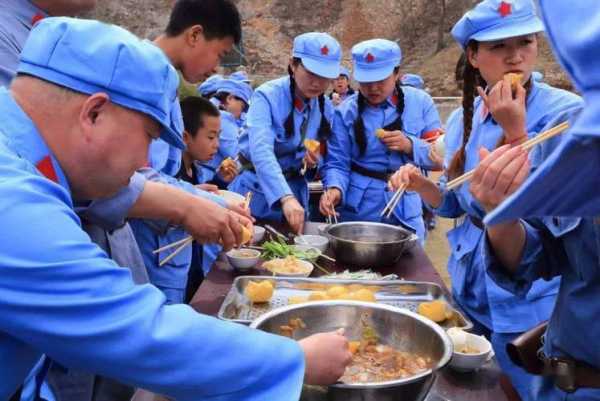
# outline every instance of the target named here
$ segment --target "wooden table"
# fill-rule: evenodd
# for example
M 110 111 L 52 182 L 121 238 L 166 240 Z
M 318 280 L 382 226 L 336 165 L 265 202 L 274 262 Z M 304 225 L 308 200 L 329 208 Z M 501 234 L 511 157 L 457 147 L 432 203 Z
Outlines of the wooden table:
M 428 400 L 433 401 L 515 401 L 519 399 L 506 395 L 501 386 L 501 375 L 496 363 L 493 359 L 477 372 L 469 373 L 459 373 L 447 368 L 440 373 Z M 224 258 L 220 258 L 197 291 L 190 304 L 197 311 L 205 314 L 216 315 L 237 274 Z M 420 246 L 415 246 L 410 252 L 402 256 L 395 266 L 381 270 L 382 274 L 396 273 L 400 278 L 408 280 L 433 282 L 438 284 L 447 291 L 440 276 L 432 265 L 428 257 Z M 335 271 L 343 270 L 341 266 L 336 266 L 331 263 L 322 263 L 327 269 Z M 253 274 L 257 272 L 243 274 Z

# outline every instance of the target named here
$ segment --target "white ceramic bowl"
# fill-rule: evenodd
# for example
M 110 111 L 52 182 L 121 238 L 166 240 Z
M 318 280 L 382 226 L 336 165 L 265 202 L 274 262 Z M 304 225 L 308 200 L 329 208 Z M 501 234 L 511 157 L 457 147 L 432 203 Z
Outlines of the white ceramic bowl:
M 260 226 L 255 225 L 254 228 L 254 232 L 252 242 L 254 244 L 256 244 L 262 241 L 265 235 L 265 228 Z
M 307 245 L 318 249 L 322 252 L 325 252 L 327 249 L 329 244 L 329 240 L 327 237 L 319 235 L 302 235 L 294 238 L 294 243 L 298 245 Z
M 309 277 L 312 272 L 314 268 L 313 264 L 305 260 L 297 259 L 297 262 L 305 268 L 302 271 L 297 273 L 290 273 L 274 272 L 270 270 L 263 265 L 264 269 L 269 272 L 276 276 L 283 277 Z
M 312 262 L 316 261 L 319 257 L 321 253 L 321 251 L 317 248 L 313 247 L 309 245 L 292 245 L 291 248 L 297 251 L 302 252 L 307 252 L 314 253 L 314 257 L 307 258 L 306 260 Z
M 219 190 L 219 196 L 223 197 L 227 202 L 236 203 L 242 203 L 245 201 L 245 197 L 242 195 L 238 193 L 230 191 L 224 190 Z
M 490 342 L 483 336 L 479 336 L 465 332 L 467 346 L 470 348 L 479 351 L 476 353 L 466 353 L 458 352 L 457 348 L 455 345 L 452 358 L 450 362 L 449 366 L 458 371 L 464 372 L 468 372 L 480 369 L 483 365 L 493 357 L 493 353 Z
M 252 249 L 232 249 L 226 253 L 227 258 L 229 262 L 235 269 L 240 270 L 247 270 L 253 268 L 258 263 L 260 256 L 260 251 Z M 240 255 L 242 252 L 253 256 L 242 256 Z

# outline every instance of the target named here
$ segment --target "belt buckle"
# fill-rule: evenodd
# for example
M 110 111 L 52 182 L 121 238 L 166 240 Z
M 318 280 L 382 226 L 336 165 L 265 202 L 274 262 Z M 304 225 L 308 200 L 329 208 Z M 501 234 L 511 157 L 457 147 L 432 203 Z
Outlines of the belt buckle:
M 552 369 L 554 378 L 555 384 L 558 388 L 568 393 L 571 393 L 577 390 L 575 374 L 575 363 L 573 360 L 564 358 L 557 357 L 549 358 L 549 362 Z

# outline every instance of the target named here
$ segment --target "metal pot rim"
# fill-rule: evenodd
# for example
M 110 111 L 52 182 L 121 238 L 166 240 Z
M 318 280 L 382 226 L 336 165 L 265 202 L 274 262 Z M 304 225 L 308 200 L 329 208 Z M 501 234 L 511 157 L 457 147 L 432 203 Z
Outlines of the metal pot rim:
M 436 323 L 418 314 L 405 309 L 389 305 L 358 301 L 340 300 L 329 300 L 325 301 L 315 301 L 304 304 L 289 305 L 274 309 L 260 316 L 251 323 L 250 327 L 255 329 L 266 320 L 283 313 L 297 309 L 321 306 L 360 306 L 368 308 L 385 310 L 396 313 L 412 317 L 435 331 L 440 337 L 444 345 L 444 353 L 436 365 L 432 368 L 419 374 L 403 379 L 373 383 L 352 384 L 338 383 L 329 386 L 331 387 L 349 389 L 373 389 L 393 387 L 403 384 L 407 384 L 418 381 L 426 377 L 434 374 L 439 370 L 445 367 L 450 361 L 453 351 L 453 344 L 450 338 L 444 329 Z
M 388 224 L 383 223 L 371 222 L 366 222 L 354 221 L 352 222 L 346 222 L 335 224 L 330 225 L 323 230 L 324 234 L 334 239 L 339 242 L 342 242 L 350 244 L 371 245 L 385 245 L 400 244 L 406 242 L 414 241 L 418 240 L 418 236 L 410 231 L 403 228 Z M 360 241 L 347 239 L 331 234 L 330 232 L 333 228 L 343 226 L 354 225 L 359 224 L 373 226 L 380 226 L 387 227 L 404 232 L 408 234 L 406 238 L 400 240 L 390 241 L 381 241 L 377 242 L 369 241 Z

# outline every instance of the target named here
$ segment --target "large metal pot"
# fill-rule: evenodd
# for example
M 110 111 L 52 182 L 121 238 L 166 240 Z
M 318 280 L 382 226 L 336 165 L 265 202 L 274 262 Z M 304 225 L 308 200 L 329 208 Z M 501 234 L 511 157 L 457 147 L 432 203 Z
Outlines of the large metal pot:
M 415 234 L 401 227 L 381 223 L 369 222 L 344 222 L 327 227 L 324 232 L 330 240 L 330 245 L 334 252 L 336 259 L 346 266 L 359 269 L 369 268 L 374 269 L 392 266 L 402 254 L 412 247 L 417 242 L 418 238 Z
M 436 372 L 449 362 L 453 350 L 451 340 L 442 328 L 430 320 L 409 311 L 387 305 L 352 301 L 321 301 L 278 308 L 261 316 L 251 323 L 251 327 L 279 335 L 280 326 L 288 324 L 290 319 L 301 317 L 307 328 L 297 330 L 294 335 L 297 340 L 315 333 L 333 331 L 343 327 L 348 338 L 352 340 L 360 340 L 362 333 L 361 320 L 374 328 L 383 344 L 387 344 L 402 351 L 411 352 L 430 358 L 435 362 L 433 368 L 415 376 L 397 380 L 370 384 L 335 384 L 328 387 L 304 390 L 302 400 L 314 401 L 422 401 L 427 396 L 435 377 Z

